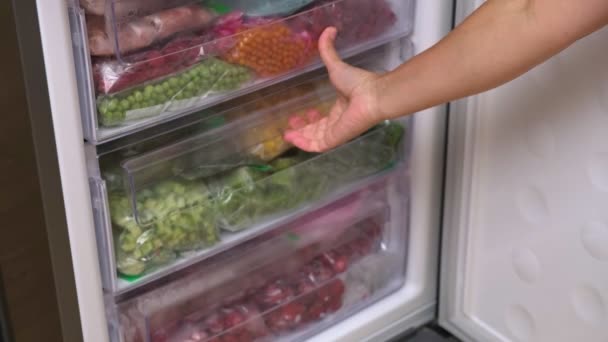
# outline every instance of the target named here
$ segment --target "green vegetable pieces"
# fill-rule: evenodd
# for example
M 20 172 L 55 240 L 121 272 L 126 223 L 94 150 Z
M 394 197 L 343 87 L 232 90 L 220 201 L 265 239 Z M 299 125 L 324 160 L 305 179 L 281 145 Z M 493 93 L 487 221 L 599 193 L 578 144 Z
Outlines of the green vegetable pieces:
M 192 251 L 207 247 L 216 244 L 219 240 L 219 233 L 216 227 L 214 212 L 205 184 L 185 181 L 166 180 L 139 192 L 137 198 L 138 221 L 136 221 L 129 198 L 123 194 L 117 193 L 113 194 L 110 199 L 111 216 L 115 227 L 117 267 L 120 273 L 130 276 L 137 276 L 154 267 L 168 263 L 176 257 L 178 253 Z
M 172 105 L 174 101 L 203 97 L 212 92 L 222 92 L 237 89 L 251 78 L 251 73 L 247 68 L 231 64 L 215 59 L 209 58 L 189 69 L 170 77 L 115 94 L 99 97 L 97 102 L 100 124 L 105 127 L 118 126 L 125 122 L 159 115 Z
M 121 192 L 114 192 L 110 198 L 110 208 L 114 231 L 117 267 L 121 275 L 138 276 L 158 266 L 167 264 L 182 253 L 199 250 L 214 245 L 220 241 L 219 229 L 232 232 L 242 231 L 271 218 L 301 209 L 333 193 L 343 191 L 354 183 L 393 166 L 399 159 L 404 132 L 404 128 L 397 123 L 384 123 L 355 140 L 332 151 L 322 154 L 305 153 L 294 149 L 267 163 L 244 157 L 243 164 L 233 160 L 237 166 L 227 171 L 218 167 L 216 159 L 206 165 L 203 160 L 179 165 L 173 178 L 140 188 L 133 199 Z M 185 166 L 197 167 L 194 173 Z M 212 173 L 200 171 L 214 169 Z
M 260 173 L 260 167 L 242 167 L 227 173 L 222 177 L 214 179 L 210 187 L 216 205 L 219 222 L 222 229 L 233 231 L 246 229 L 270 216 L 279 215 L 288 210 L 293 210 L 311 203 L 330 193 L 338 190 L 351 183 L 383 170 L 397 161 L 400 142 L 403 136 L 403 127 L 395 123 L 386 123 L 354 141 L 333 151 L 318 156 L 302 152 L 276 159 L 267 166 L 274 173 L 266 174 Z

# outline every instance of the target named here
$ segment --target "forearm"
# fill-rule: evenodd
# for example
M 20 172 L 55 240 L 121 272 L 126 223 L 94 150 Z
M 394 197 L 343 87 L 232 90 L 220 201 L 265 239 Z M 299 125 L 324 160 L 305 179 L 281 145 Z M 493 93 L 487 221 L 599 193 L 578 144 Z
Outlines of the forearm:
M 377 85 L 378 111 L 382 119 L 393 118 L 488 90 L 514 79 L 590 33 L 608 24 L 608 0 L 489 0 L 441 42 L 390 73 L 380 78 Z

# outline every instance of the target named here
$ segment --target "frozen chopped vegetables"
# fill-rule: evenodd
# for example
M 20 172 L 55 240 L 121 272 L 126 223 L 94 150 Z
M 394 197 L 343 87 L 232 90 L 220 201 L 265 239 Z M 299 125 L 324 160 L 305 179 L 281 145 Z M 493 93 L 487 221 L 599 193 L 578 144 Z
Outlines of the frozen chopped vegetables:
M 116 94 L 99 97 L 97 103 L 100 121 L 103 126 L 114 126 L 122 124 L 127 121 L 132 121 L 147 117 L 157 116 L 176 103 L 172 102 L 207 96 L 210 92 L 231 90 L 239 88 L 242 84 L 250 79 L 250 73 L 246 68 L 232 65 L 215 59 L 208 59 L 196 65 L 175 75 Z
M 396 123 L 384 123 L 352 142 L 325 154 L 311 154 L 293 149 L 270 161 L 263 161 L 258 158 L 243 159 L 240 165 L 228 170 L 219 165 L 205 165 L 203 159 L 191 164 L 200 166 L 193 170 L 172 168 L 173 178 L 148 185 L 139 185 L 131 191 L 135 196 L 135 201 L 118 190 L 111 196 L 110 203 L 111 216 L 115 229 L 117 263 L 120 273 L 132 276 L 138 275 L 161 264 L 169 262 L 181 253 L 196 250 L 214 245 L 220 240 L 219 229 L 234 232 L 250 228 L 268 218 L 298 209 L 365 177 L 378 173 L 398 161 L 398 154 L 404 128 Z M 164 168 L 170 166 L 162 163 L 154 166 Z M 105 174 L 114 175 L 115 171 L 110 170 Z M 230 162 L 239 163 L 235 158 Z M 112 183 L 119 183 L 117 178 Z M 142 178 L 135 181 L 143 182 Z
M 174 258 L 177 253 L 191 251 L 210 246 L 219 242 L 219 233 L 216 227 L 213 209 L 207 193 L 204 186 L 190 182 L 165 181 L 138 193 L 136 206 L 140 220 L 136 220 L 131 203 L 128 197 L 120 193 L 113 194 L 110 199 L 111 216 L 115 227 L 117 267 L 120 273 L 130 276 L 140 275 L 149 269 L 167 263 Z

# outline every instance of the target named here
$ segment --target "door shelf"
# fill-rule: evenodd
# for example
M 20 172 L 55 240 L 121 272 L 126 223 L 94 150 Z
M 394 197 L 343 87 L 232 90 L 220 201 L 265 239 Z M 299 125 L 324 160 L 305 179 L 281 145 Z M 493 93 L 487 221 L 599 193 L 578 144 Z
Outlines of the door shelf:
M 342 201 L 294 220 L 239 247 L 191 268 L 158 285 L 149 287 L 132 297 L 115 299 L 109 310 L 111 329 L 117 341 L 185 342 L 190 341 L 300 341 L 364 308 L 401 287 L 405 278 L 407 223 L 407 203 L 403 191 L 396 200 L 390 193 L 396 189 L 403 190 L 403 178 L 395 177 L 391 180 L 379 182 Z
M 236 108 L 223 112 L 224 117 L 235 119 L 224 126 L 204 133 L 183 138 L 171 144 L 134 156 L 117 156 L 102 172 L 104 178 L 93 180 L 93 189 L 105 289 L 117 295 L 130 291 L 224 251 L 272 229 L 278 225 L 361 189 L 371 182 L 404 170 L 407 150 L 406 125 L 387 122 L 345 145 L 323 154 L 310 154 L 295 150 L 281 139 L 284 131 L 296 117 L 305 120 L 310 116 L 325 115 L 336 97 L 331 88 L 317 80 L 314 86 L 303 86 L 309 91 L 302 95 L 292 89 L 268 97 L 284 97 L 280 103 L 256 102 L 255 106 L 262 109 L 255 113 Z M 287 94 L 299 94 L 291 99 Z
M 322 66 L 317 57 L 317 42 L 322 29 L 328 26 L 336 26 L 341 30 L 336 43 L 343 57 L 355 55 L 407 35 L 411 32 L 415 0 L 317 0 L 288 17 L 249 17 L 237 7 L 225 14 L 219 14 L 204 8 L 206 2 L 170 1 L 112 0 L 102 13 L 96 4 L 100 0 L 88 1 L 82 0 L 83 7 L 73 3 L 71 24 L 74 35 L 75 56 L 79 85 L 85 137 L 90 143 L 99 144 L 198 111 L 318 68 Z M 182 25 L 166 25 L 171 32 L 162 32 L 165 28 L 162 23 L 184 16 Z M 145 42 L 140 42 L 147 25 L 157 25 Z M 191 17 L 197 17 L 198 23 L 191 23 Z M 245 6 L 247 10 L 251 13 L 251 6 Z

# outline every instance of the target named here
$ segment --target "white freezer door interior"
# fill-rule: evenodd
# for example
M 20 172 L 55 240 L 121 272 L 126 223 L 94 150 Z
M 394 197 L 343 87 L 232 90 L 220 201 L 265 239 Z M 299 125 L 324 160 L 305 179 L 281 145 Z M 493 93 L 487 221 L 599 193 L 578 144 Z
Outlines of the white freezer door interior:
M 440 294 L 440 323 L 465 341 L 608 341 L 608 135 L 608 62 L 607 55 L 608 28 L 580 42 L 524 76 L 500 88 L 455 104 L 451 108 L 446 212 L 444 220 Z

